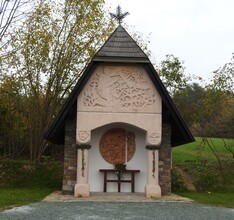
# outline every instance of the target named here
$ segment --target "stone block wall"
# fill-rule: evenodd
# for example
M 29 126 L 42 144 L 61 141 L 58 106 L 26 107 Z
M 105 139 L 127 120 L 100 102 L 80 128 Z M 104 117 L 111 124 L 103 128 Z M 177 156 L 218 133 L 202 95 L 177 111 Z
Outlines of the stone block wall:
M 171 149 L 171 127 L 168 121 L 163 121 L 162 134 L 162 143 L 161 147 L 159 151 L 159 184 L 161 187 L 162 196 L 163 195 L 167 195 L 171 194 Z
M 75 148 L 76 140 L 76 120 L 72 119 L 68 120 L 66 120 L 65 129 L 65 134 L 64 153 L 64 169 L 63 184 L 63 188 L 62 186 L 63 193 L 73 193 L 74 191 L 74 187 L 76 183 L 76 178 L 77 174 L 76 169 L 77 171 L 77 149 Z

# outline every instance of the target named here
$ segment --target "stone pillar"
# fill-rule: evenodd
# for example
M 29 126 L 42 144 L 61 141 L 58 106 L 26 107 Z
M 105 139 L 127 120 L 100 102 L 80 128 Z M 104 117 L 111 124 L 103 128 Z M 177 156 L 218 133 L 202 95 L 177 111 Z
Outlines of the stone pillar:
M 86 131 L 77 129 L 76 137 L 77 143 L 77 182 L 75 186 L 75 190 L 74 195 L 76 197 L 88 197 L 90 192 L 90 187 L 88 181 L 88 167 L 89 163 L 88 158 L 88 151 L 91 147 L 90 143 L 89 145 L 91 138 L 91 131 L 85 130 Z
M 148 149 L 148 161 L 147 184 L 145 188 L 146 197 L 149 198 L 160 198 L 161 196 L 161 189 L 159 185 L 159 174 L 158 170 L 159 160 L 159 147 L 157 146 L 146 146 L 146 149 Z
M 88 197 L 89 195 L 89 187 L 90 189 L 88 182 L 88 149 L 84 147 L 82 149 L 82 145 L 78 145 L 77 156 L 77 182 L 75 186 L 75 192 L 74 196 L 77 197 Z M 85 146 L 90 146 L 91 145 L 87 145 Z M 80 146 L 80 148 L 78 147 Z M 84 146 L 86 145 L 83 145 Z

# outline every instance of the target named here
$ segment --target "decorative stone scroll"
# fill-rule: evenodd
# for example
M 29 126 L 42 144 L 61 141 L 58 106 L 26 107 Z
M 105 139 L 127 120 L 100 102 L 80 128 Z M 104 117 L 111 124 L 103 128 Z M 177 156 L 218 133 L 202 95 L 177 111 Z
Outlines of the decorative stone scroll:
M 135 136 L 133 133 L 127 132 L 123 129 L 117 128 L 107 131 L 102 137 L 100 143 L 100 152 L 103 158 L 108 162 L 112 164 L 123 164 L 128 161 L 131 160 L 135 152 L 136 147 L 135 140 Z
M 135 66 L 102 66 L 95 71 L 83 90 L 79 98 L 79 106 L 78 104 L 79 111 L 98 111 L 131 112 L 150 112 L 161 111 L 160 97 L 157 91 L 153 85 L 146 72 L 143 67 Z

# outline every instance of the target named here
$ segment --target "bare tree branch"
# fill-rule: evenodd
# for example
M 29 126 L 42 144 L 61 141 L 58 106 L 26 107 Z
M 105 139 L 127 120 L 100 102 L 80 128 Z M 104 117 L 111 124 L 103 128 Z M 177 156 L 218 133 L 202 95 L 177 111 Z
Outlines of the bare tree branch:
M 30 11 L 29 8 L 31 7 L 29 3 L 33 1 L 31 0 L 1 0 L 0 7 L 0 48 L 2 48 L 6 43 L 3 42 L 3 39 L 6 35 L 7 31 L 13 24 L 17 26 L 20 22 L 24 20 L 29 12 Z M 9 42 L 9 39 L 6 41 Z

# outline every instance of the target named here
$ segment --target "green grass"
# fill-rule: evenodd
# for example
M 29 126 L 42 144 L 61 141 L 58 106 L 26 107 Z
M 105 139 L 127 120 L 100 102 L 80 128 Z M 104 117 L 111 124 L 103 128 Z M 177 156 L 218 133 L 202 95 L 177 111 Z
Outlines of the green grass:
M 192 199 L 197 202 L 207 204 L 219 206 L 230 207 L 234 207 L 234 160 L 231 153 L 227 151 L 224 145 L 223 139 L 213 138 L 208 138 L 208 141 L 211 141 L 214 145 L 217 153 L 221 161 L 222 169 L 221 169 L 215 156 L 208 144 L 201 144 L 203 138 L 196 138 L 195 142 L 173 148 L 173 165 L 183 170 L 188 176 L 184 179 L 186 177 L 183 177 L 174 170 L 173 181 L 175 193 Z M 198 191 L 198 192 L 185 192 L 184 182 L 186 181 L 192 182 Z M 234 139 L 224 139 L 227 144 L 233 144 Z
M 0 188 L 0 210 L 2 210 L 18 206 L 26 205 L 27 204 L 36 202 L 40 201 L 46 196 L 52 192 L 54 190 L 47 188 Z
M 189 163 L 194 163 L 204 161 L 204 162 L 215 163 L 217 162 L 217 160 L 212 152 L 212 151 L 208 145 L 209 144 L 201 144 L 202 140 L 202 138 L 195 138 L 196 141 L 192 143 L 183 145 L 173 148 L 173 163 L 177 165 L 179 165 Z M 233 162 L 232 154 L 225 149 L 223 142 L 224 141 L 220 138 L 208 138 L 208 140 L 211 140 L 215 147 L 218 153 L 218 154 L 222 161 L 234 163 Z M 233 144 L 234 140 L 234 139 L 224 139 L 227 144 Z
M 60 190 L 62 181 L 63 170 L 63 166 L 62 162 L 54 161 L 46 161 L 42 163 L 34 162 L 36 163 L 30 163 L 29 161 L 15 160 L 4 160 L 0 162 L 0 210 L 23 205 L 40 201 L 46 196 L 52 192 L 56 190 Z
M 204 204 L 212 205 L 221 207 L 225 207 L 234 208 L 234 193 L 208 192 L 199 193 L 189 192 L 179 192 L 181 193 L 176 193 L 184 197 L 187 197 L 192 199 L 196 202 Z
M 41 163 L 37 162 L 31 163 L 29 161 L 15 160 L 4 160 L 0 162 L 0 186 L 6 187 L 25 188 L 61 188 L 62 177 L 63 173 L 63 166 L 62 162 L 54 161 L 46 161 Z

